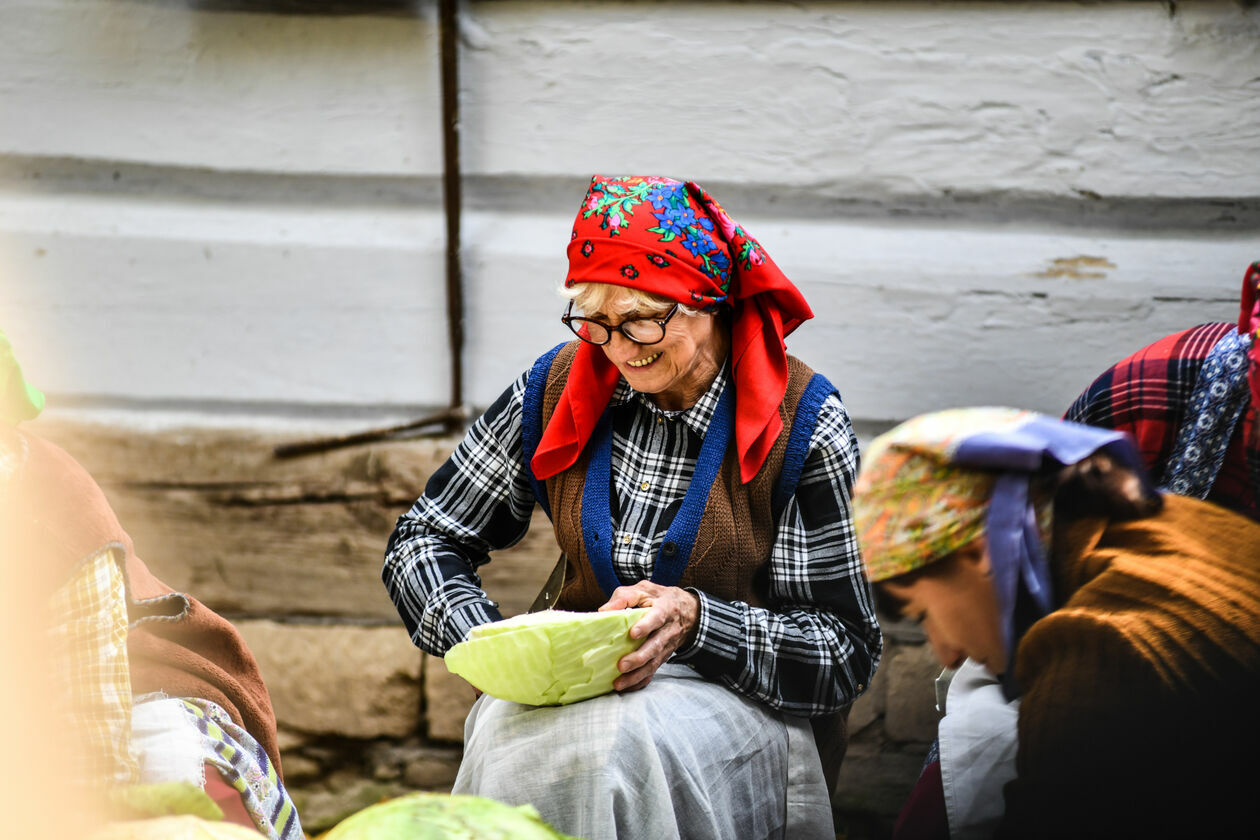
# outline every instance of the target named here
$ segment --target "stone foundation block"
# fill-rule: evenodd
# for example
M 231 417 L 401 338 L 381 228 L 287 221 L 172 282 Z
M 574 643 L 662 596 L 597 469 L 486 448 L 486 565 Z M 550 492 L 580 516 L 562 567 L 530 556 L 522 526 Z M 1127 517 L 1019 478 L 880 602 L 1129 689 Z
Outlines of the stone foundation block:
M 888 682 L 885 715 L 885 732 L 891 740 L 901 742 L 930 742 L 935 739 L 939 717 L 936 711 L 934 682 L 941 669 L 929 645 L 907 646 L 899 647 L 898 652 L 888 664 Z
M 281 624 L 269 621 L 243 621 L 236 623 L 258 661 L 279 722 L 284 728 L 310 734 L 333 734 L 349 738 L 400 737 L 416 731 L 420 725 L 422 656 L 401 627 L 314 626 Z

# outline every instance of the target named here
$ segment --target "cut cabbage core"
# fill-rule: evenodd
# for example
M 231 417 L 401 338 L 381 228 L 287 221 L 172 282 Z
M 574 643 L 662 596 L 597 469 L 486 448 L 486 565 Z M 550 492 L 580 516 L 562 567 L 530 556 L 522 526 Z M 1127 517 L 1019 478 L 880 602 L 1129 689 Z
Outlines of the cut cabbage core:
M 480 690 L 495 697 L 529 705 L 562 705 L 609 693 L 619 672 L 616 665 L 621 657 L 637 649 L 643 640 L 629 638 L 629 629 L 648 611 L 647 607 L 599 612 L 576 612 L 552 610 L 526 614 L 473 628 L 468 639 L 448 649 L 444 660 L 449 671 L 458 674 Z

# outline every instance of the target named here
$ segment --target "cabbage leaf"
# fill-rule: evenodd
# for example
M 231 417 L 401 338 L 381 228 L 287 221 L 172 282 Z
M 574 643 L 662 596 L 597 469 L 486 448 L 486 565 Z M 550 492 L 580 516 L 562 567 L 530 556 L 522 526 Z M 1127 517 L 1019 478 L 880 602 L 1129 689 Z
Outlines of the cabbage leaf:
M 619 672 L 615 664 L 623 656 L 637 649 L 643 640 L 629 638 L 629 630 L 647 611 L 647 607 L 599 612 L 576 612 L 550 610 L 522 615 L 473 628 L 468 639 L 452 647 L 445 655 L 446 667 L 488 695 L 529 705 L 562 705 L 609 693 Z

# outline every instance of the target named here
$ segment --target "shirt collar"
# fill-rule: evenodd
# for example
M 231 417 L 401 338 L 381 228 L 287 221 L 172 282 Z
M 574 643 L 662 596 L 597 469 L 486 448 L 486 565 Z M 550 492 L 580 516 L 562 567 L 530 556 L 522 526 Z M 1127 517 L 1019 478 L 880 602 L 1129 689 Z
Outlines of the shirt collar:
M 708 389 L 692 407 L 678 411 L 666 411 L 658 407 L 649 396 L 635 390 L 622 378 L 619 382 L 610 400 L 610 405 L 616 406 L 635 401 L 651 413 L 669 420 L 681 420 L 694 432 L 703 438 L 715 414 L 718 401 L 729 380 L 729 360 L 722 367 Z

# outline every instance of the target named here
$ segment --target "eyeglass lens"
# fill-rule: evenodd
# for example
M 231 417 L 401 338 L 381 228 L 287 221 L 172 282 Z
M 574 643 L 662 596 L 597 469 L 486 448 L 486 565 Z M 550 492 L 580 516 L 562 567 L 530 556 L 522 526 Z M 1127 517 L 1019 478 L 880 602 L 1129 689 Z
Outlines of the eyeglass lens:
M 619 326 L 625 336 L 639 343 L 656 343 L 663 339 L 665 332 L 665 328 L 658 320 L 644 319 L 639 319 L 625 322 Z M 585 336 L 579 335 L 597 344 L 607 343 L 611 337 L 610 330 L 604 324 L 591 320 L 573 318 L 573 327 L 585 326 Z

